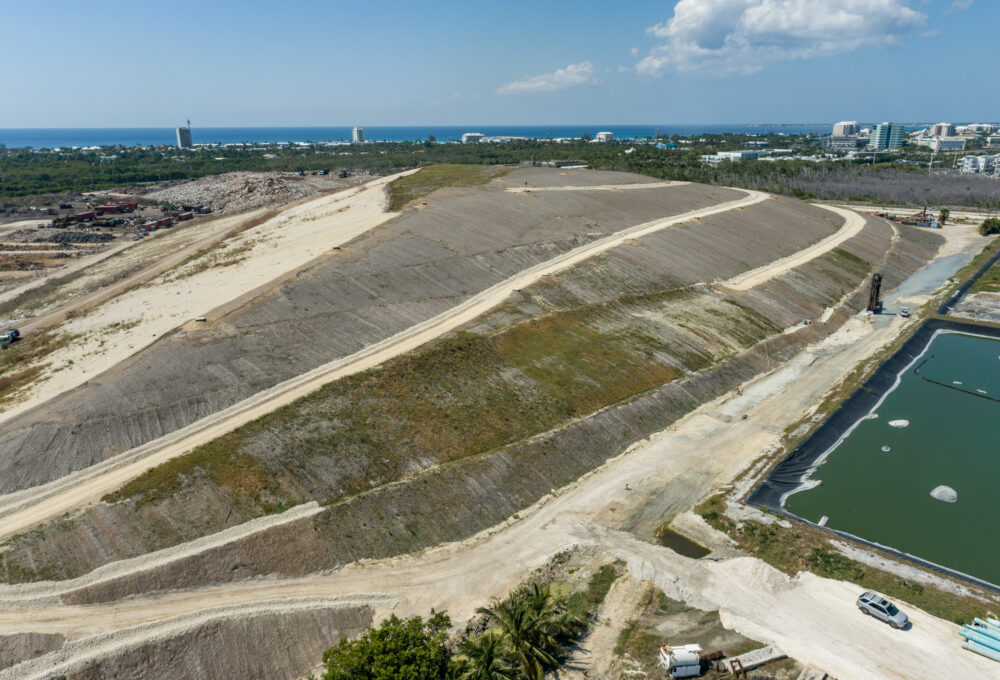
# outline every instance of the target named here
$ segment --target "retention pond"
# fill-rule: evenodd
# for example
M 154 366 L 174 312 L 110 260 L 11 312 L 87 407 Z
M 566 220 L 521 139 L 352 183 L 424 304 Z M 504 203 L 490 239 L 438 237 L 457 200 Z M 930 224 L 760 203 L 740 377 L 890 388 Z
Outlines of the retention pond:
M 848 402 L 782 463 L 749 500 L 818 524 L 824 516 L 829 528 L 991 584 L 1000 584 L 1000 523 L 995 522 L 1000 476 L 1000 448 L 997 437 L 1000 414 L 1000 342 L 997 330 L 944 321 L 929 321 Z

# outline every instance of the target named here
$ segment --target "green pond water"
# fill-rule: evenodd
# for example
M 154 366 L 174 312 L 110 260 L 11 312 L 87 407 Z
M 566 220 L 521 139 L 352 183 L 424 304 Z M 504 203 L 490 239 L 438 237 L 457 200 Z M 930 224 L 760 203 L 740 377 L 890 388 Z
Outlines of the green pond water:
M 1000 448 L 998 441 L 1000 417 L 1000 341 L 954 333 L 942 333 L 933 339 L 924 355 L 902 375 L 900 383 L 875 410 L 877 417 L 864 420 L 832 451 L 811 477 L 822 485 L 787 496 L 785 506 L 789 512 L 816 523 L 826 514 L 829 526 L 995 584 L 1000 584 Z M 949 503 L 930 497 L 931 490 L 945 484 L 958 492 L 957 502 Z M 890 427 L 892 420 L 909 420 L 907 427 Z

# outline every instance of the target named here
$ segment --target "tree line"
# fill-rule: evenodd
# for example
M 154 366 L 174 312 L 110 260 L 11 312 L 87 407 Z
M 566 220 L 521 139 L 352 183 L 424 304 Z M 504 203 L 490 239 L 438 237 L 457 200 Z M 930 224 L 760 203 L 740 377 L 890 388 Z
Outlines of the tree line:
M 227 147 L 186 150 L 167 148 L 106 148 L 101 151 L 34 152 L 26 149 L 0 152 L 0 199 L 66 191 L 86 191 L 146 183 L 160 183 L 236 171 L 312 172 L 326 169 L 389 174 L 418 166 L 443 163 L 487 165 L 505 165 L 558 160 L 581 160 L 593 168 L 628 171 L 659 178 L 756 189 L 795 197 L 919 206 L 928 205 L 966 206 L 993 209 L 1000 207 L 1000 182 L 993 178 L 938 170 L 929 173 L 924 166 L 887 163 L 866 164 L 846 161 L 754 160 L 707 165 L 700 156 L 743 147 L 748 139 L 740 135 L 704 135 L 674 149 L 658 149 L 651 144 L 630 142 L 590 143 L 580 140 L 565 144 L 539 140 L 516 140 L 500 144 L 465 144 L 425 142 L 402 142 L 336 146 L 295 147 L 274 145 L 266 148 Z M 799 152 L 819 151 L 814 141 L 803 136 L 764 139 Z

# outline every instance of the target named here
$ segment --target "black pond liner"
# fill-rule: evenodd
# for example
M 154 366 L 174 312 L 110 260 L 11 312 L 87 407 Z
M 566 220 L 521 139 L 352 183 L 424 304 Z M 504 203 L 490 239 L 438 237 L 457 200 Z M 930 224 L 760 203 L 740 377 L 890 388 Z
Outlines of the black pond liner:
M 930 319 L 921 325 L 897 352 L 884 361 L 862 385 L 804 441 L 774 468 L 771 472 L 746 498 L 745 503 L 812 526 L 816 525 L 785 510 L 782 505 L 783 497 L 802 486 L 804 480 L 816 466 L 816 461 L 838 444 L 848 431 L 873 410 L 881 399 L 896 386 L 897 379 L 925 350 L 938 331 L 949 331 L 1000 339 L 1000 329 L 956 320 Z M 999 593 L 998 586 L 865 539 L 827 527 L 830 531 L 856 542 L 882 550 L 895 556 L 920 564 L 933 570 L 971 582 Z
M 970 278 L 970 279 L 960 286 L 957 291 L 940 305 L 936 313 L 940 315 L 945 315 L 949 314 L 953 307 L 961 301 L 975 283 L 986 271 L 1000 260 L 1000 249 Z

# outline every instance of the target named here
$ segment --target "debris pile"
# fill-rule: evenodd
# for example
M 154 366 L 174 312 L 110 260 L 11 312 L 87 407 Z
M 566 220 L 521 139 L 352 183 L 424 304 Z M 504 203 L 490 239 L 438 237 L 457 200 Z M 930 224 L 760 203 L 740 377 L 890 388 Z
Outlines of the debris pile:
M 54 233 L 37 236 L 31 241 L 35 243 L 51 242 L 64 244 L 87 243 L 103 243 L 114 240 L 116 238 L 113 234 L 104 232 L 64 231 L 55 231 Z
M 218 213 L 229 214 L 265 206 L 280 204 L 317 193 L 317 189 L 292 177 L 276 173 L 234 172 L 185 182 L 146 194 L 149 199 L 181 205 L 202 204 Z

